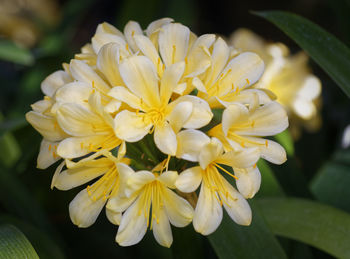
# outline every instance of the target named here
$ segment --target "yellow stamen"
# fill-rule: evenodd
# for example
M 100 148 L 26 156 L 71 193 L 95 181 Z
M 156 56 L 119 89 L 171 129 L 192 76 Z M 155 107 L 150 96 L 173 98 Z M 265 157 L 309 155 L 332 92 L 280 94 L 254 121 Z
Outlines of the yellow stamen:
M 238 178 L 238 177 L 232 174 L 222 167 L 216 163 L 214 163 L 214 165 L 226 173 L 232 177 L 237 180 Z

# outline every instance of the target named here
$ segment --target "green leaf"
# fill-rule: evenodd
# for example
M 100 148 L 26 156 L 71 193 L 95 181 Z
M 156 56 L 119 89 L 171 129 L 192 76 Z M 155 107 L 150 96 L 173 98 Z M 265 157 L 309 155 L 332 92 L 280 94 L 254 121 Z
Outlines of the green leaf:
M 350 215 L 342 211 L 329 206 L 312 201 L 303 199 L 291 198 L 266 198 L 256 201 L 268 225 L 273 232 L 278 235 L 300 241 L 313 246 L 330 254 L 338 258 L 350 258 L 350 251 L 349 247 L 350 241 Z
M 266 225 L 259 213 L 259 209 L 253 206 L 253 220 L 251 226 L 238 226 L 225 212 L 223 220 L 219 228 L 212 234 L 208 238 L 214 249 L 220 259 L 228 259 L 237 258 L 242 259 L 267 258 L 271 259 L 276 258 L 280 259 L 287 258 L 283 250 L 274 236 Z
M 266 161 L 262 159 L 260 159 L 257 165 L 261 174 L 261 186 L 259 192 L 256 194 L 260 196 L 258 197 L 265 196 L 283 196 L 284 194 L 283 190 L 275 176 L 272 170 Z
M 8 224 L 0 225 L 0 258 L 6 258 L 10 259 L 21 258 L 28 258 L 30 259 L 39 258 L 34 249 L 23 233 L 19 231 L 16 227 Z
M 266 19 L 274 24 L 291 38 L 302 48 L 306 51 L 317 64 L 321 66 L 346 94 L 350 98 L 350 75 L 349 71 L 350 63 L 350 49 L 334 36 L 323 29 L 319 26 L 308 20 L 292 13 L 280 11 L 264 11 L 262 12 L 252 12 L 255 14 Z
M 350 166 L 337 163 L 333 162 L 328 162 L 320 171 L 315 177 L 312 182 L 310 187 L 312 192 L 318 200 L 350 212 L 350 187 Z
M 3 60 L 23 65 L 32 65 L 34 62 L 34 58 L 30 52 L 29 50 L 22 48 L 18 46 L 12 42 L 7 40 L 0 40 L 0 59 Z
M 290 156 L 294 156 L 294 145 L 292 137 L 289 131 L 290 130 L 286 130 L 282 132 L 274 136 L 274 137 L 276 140 L 278 142 L 284 147 L 289 157 Z

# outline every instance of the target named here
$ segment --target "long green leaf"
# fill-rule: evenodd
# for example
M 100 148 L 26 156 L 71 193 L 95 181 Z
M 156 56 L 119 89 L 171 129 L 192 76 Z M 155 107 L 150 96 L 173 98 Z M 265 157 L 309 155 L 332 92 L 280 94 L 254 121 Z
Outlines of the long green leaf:
M 276 234 L 285 237 L 297 240 L 313 246 L 330 254 L 338 258 L 350 258 L 350 251 L 349 247 L 350 241 L 350 214 L 344 212 L 329 206 L 312 201 L 303 199 L 289 198 L 265 198 L 267 199 L 256 200 L 264 217 L 271 230 Z
M 311 190 L 312 192 L 318 200 L 350 212 L 350 187 L 350 166 L 337 163 L 333 162 L 328 162 L 321 170 L 316 176 L 313 180 L 311 184 Z
M 0 59 L 11 62 L 24 65 L 32 65 L 34 62 L 34 58 L 30 52 L 29 50 L 19 47 L 12 42 L 10 41 L 5 40 L 1 40 L 0 43 Z
M 319 26 L 308 20 L 292 13 L 279 11 L 264 11 L 262 12 L 252 12 L 255 14 L 266 19 L 274 24 L 278 27 L 291 38 L 310 55 L 313 60 L 320 65 L 347 95 L 350 98 L 350 75 L 349 71 L 350 63 L 350 49 L 334 36 L 323 29 Z
M 263 219 L 259 214 L 259 210 L 253 206 L 253 222 L 249 227 L 245 226 L 240 226 L 233 222 L 231 218 L 225 213 L 223 220 L 219 228 L 212 234 L 208 238 L 214 249 L 220 259 L 228 259 L 237 258 L 242 259 L 267 258 L 271 259 L 275 258 L 282 259 L 287 257 L 276 239 L 266 225 Z
M 6 258 L 10 259 L 21 258 L 25 258 L 34 259 L 39 258 L 34 249 L 23 233 L 19 231 L 16 227 L 8 224 L 0 225 L 0 258 Z

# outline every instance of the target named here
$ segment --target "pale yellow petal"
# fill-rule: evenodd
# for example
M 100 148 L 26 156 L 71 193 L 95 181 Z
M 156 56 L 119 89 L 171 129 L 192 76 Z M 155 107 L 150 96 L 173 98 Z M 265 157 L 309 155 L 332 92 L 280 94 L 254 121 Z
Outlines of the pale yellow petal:
M 116 86 L 118 87 L 113 87 L 108 94 L 110 96 L 129 105 L 131 107 L 135 109 L 141 109 L 141 99 L 132 93 L 126 88 L 121 86 Z
M 219 75 L 224 68 L 227 63 L 227 61 L 229 57 L 229 49 L 225 41 L 220 37 L 219 36 L 213 46 L 212 57 L 212 62 L 211 66 L 212 70 L 211 77 L 207 79 L 209 83 L 210 82 L 214 81 Z
M 200 192 L 197 204 L 194 215 L 193 221 L 193 225 L 196 231 L 204 235 L 208 235 L 214 232 L 218 227 L 222 221 L 223 213 L 222 207 L 219 201 L 219 198 L 214 196 L 214 195 L 218 196 L 216 192 L 212 192 L 206 185 L 204 182 L 201 186 Z
M 157 69 L 158 73 L 161 68 L 163 64 L 159 56 L 158 52 L 156 48 L 152 42 L 149 38 L 143 35 L 135 35 L 134 38 L 135 42 L 137 46 L 143 54 L 151 60 Z
M 206 169 L 206 168 L 211 162 L 216 161 L 219 157 L 224 151 L 222 143 L 217 139 L 216 138 L 212 138 L 208 144 L 204 145 L 201 149 L 199 154 L 198 159 L 200 166 L 202 169 Z
M 158 180 L 163 183 L 163 184 L 169 188 L 173 189 L 177 188 L 175 186 L 176 179 L 178 178 L 178 173 L 175 171 L 165 171 L 167 172 L 163 172 L 157 179 Z
M 220 156 L 214 162 L 219 163 L 227 165 L 233 167 L 241 168 L 245 168 L 250 167 L 257 163 L 260 157 L 260 152 L 259 148 L 255 147 L 251 147 L 253 148 L 247 148 L 243 149 L 240 151 L 233 151 L 227 152 Z
M 41 89 L 44 94 L 48 96 L 53 97 L 56 91 L 65 84 L 66 84 L 73 81 L 69 74 L 64 71 L 60 70 L 51 74 L 47 77 L 44 80 L 41 84 Z
M 177 136 L 178 145 L 177 152 L 176 156 L 183 159 L 194 162 L 198 161 L 198 157 L 201 150 L 203 146 L 209 143 L 210 143 L 210 138 L 204 133 L 198 130 L 188 129 L 189 130 L 184 130 L 178 133 Z
M 153 107 L 159 105 L 160 101 L 158 85 L 158 79 L 156 70 L 154 65 L 150 59 L 144 56 L 133 56 L 123 61 L 120 65 L 120 72 L 123 79 L 128 88 L 136 95 L 144 101 L 149 107 Z
M 175 133 L 179 132 L 187 120 L 188 120 L 192 113 L 193 109 L 193 104 L 190 102 L 185 101 L 177 104 L 173 109 L 166 119 L 168 121 Z
M 119 113 L 118 113 L 114 120 L 114 130 L 117 137 L 128 142 L 135 142 L 141 140 L 144 136 L 148 134 L 152 126 L 152 124 L 146 124 L 142 116 L 132 112 L 125 110 Z
M 172 22 L 174 20 L 171 18 L 162 18 L 157 20 L 156 20 L 149 24 L 146 30 L 146 35 L 149 36 L 157 31 L 163 26 Z
M 108 43 L 101 48 L 98 54 L 97 61 L 97 66 L 101 72 L 105 75 L 109 82 L 111 86 L 119 86 L 124 85 L 124 83 L 122 79 L 120 74 L 118 64 L 119 66 L 120 56 L 120 49 L 118 44 L 112 43 Z
M 260 187 L 261 181 L 261 175 L 259 170 L 258 167 L 252 167 L 243 169 L 239 168 L 234 168 L 235 175 L 239 178 L 236 181 L 236 185 L 238 189 L 239 192 L 246 198 L 253 198 L 254 196 L 258 191 Z
M 109 209 L 106 206 L 106 214 L 107 218 L 112 224 L 119 225 L 121 221 L 122 217 L 122 213 L 113 211 Z
M 170 65 L 170 66 L 166 68 L 163 74 L 161 79 L 160 90 L 160 96 L 162 103 L 167 104 L 175 88 L 177 87 L 178 83 L 184 72 L 185 66 L 185 62 L 178 62 L 178 63 Z
M 163 61 L 166 66 L 167 67 L 171 65 L 180 61 L 184 61 L 185 56 L 187 55 L 190 30 L 186 26 L 176 23 L 173 23 L 165 25 L 160 29 L 159 36 L 158 42 L 159 44 L 159 51 L 161 55 Z
M 94 49 L 95 53 L 99 53 L 100 50 L 105 44 L 112 43 L 118 44 L 121 50 L 122 51 L 126 52 L 126 42 L 124 38 L 120 36 L 114 34 L 102 32 L 94 35 L 91 40 L 93 49 Z
M 163 126 L 162 124 L 155 125 L 154 138 L 155 143 L 159 150 L 164 153 L 173 156 L 175 156 L 177 148 L 177 142 L 176 135 L 174 131 L 168 122 L 164 122 Z
M 149 183 L 155 180 L 155 177 L 151 172 L 143 170 L 144 171 L 139 171 L 134 174 L 130 175 L 126 181 L 127 181 L 126 184 L 125 194 L 129 197 L 134 193 L 139 190 L 144 186 Z
M 176 188 L 182 192 L 188 193 L 193 192 L 198 188 L 202 180 L 202 171 L 201 167 L 197 166 L 196 167 L 192 167 L 187 169 L 181 173 L 177 179 L 175 184 Z
M 32 111 L 31 111 L 27 113 L 26 114 L 26 120 L 43 136 L 46 140 L 54 142 L 64 139 L 67 135 L 60 127 L 54 117 L 44 115 L 40 113 Z
M 185 199 L 181 197 L 171 190 L 166 188 L 164 188 L 165 193 L 164 198 L 164 205 L 171 224 L 177 227 L 183 227 L 189 224 L 192 220 L 194 213 L 194 211 L 192 207 Z
M 236 104 L 232 104 L 225 109 L 222 116 L 222 129 L 224 134 L 227 135 L 228 131 L 231 127 L 238 126 L 241 121 L 246 120 L 248 119 L 249 113 L 248 109 L 242 104 L 234 103 Z
M 139 49 L 135 41 L 134 36 L 143 34 L 143 32 L 140 26 L 137 22 L 133 21 L 130 21 L 125 25 L 124 30 L 124 34 L 129 45 L 134 52 L 137 52 Z
M 126 211 L 123 215 L 120 224 L 116 238 L 116 242 L 121 246 L 130 246 L 136 244 L 141 241 L 146 232 L 147 228 L 147 217 L 145 217 L 144 212 L 140 207 L 144 204 L 140 204 L 141 198 L 140 200 L 140 196 Z
M 73 223 L 79 227 L 86 228 L 90 226 L 95 222 L 97 218 L 104 206 L 107 201 L 103 199 L 99 199 L 94 202 L 88 194 L 86 188 L 84 190 L 80 191 L 72 201 L 69 205 L 69 211 L 70 217 Z
M 173 240 L 172 233 L 170 225 L 169 220 L 165 211 L 164 208 L 161 207 L 158 211 L 157 215 L 156 220 L 153 221 L 153 226 L 152 224 L 153 229 L 153 233 L 156 240 L 160 245 L 164 246 L 169 248 L 171 245 Z
M 60 159 L 61 159 L 61 157 L 57 155 L 57 144 L 58 146 L 59 142 L 53 142 L 43 139 L 41 142 L 40 149 L 37 160 L 37 168 L 41 169 L 45 169 L 49 167 L 49 166 L 53 164 Z

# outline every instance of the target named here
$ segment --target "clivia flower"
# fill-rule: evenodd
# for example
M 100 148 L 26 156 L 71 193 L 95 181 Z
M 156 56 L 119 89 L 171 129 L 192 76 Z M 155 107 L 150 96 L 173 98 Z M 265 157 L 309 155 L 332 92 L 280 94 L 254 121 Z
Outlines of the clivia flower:
M 121 246 L 133 245 L 141 241 L 148 228 L 152 229 L 158 243 L 169 248 L 172 242 L 171 225 L 182 228 L 192 222 L 196 231 L 205 235 L 214 232 L 221 222 L 223 207 L 237 224 L 249 225 L 253 216 L 246 198 L 252 198 L 259 189 L 261 178 L 256 163 L 260 157 L 280 165 L 286 158 L 284 149 L 276 143 L 263 137 L 282 132 L 288 125 L 287 113 L 274 99 L 274 94 L 267 90 L 255 89 L 264 70 L 264 63 L 258 55 L 250 52 L 239 53 L 214 34 L 206 34 L 198 37 L 185 26 L 167 18 L 152 22 L 144 32 L 138 23 L 131 21 L 125 27 L 123 33 L 108 23 L 100 24 L 91 40 L 69 63 L 63 65 L 64 70 L 53 73 L 42 82 L 42 89 L 45 95 L 44 99 L 32 105 L 33 110 L 27 113 L 26 118 L 43 137 L 38 160 L 38 168 L 46 168 L 62 158 L 52 180 L 52 186 L 64 191 L 82 185 L 88 185 L 70 202 L 69 209 L 72 222 L 80 227 L 87 227 L 93 224 L 104 207 L 109 221 L 118 226 L 116 241 Z M 197 201 L 195 192 L 200 185 L 199 196 Z M 236 181 L 236 189 L 231 181 Z

